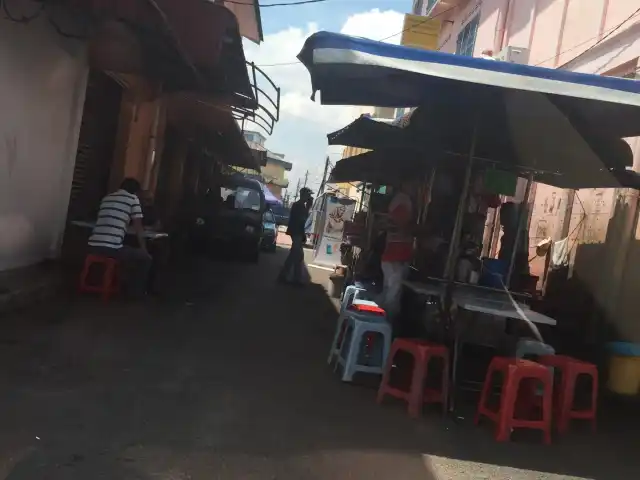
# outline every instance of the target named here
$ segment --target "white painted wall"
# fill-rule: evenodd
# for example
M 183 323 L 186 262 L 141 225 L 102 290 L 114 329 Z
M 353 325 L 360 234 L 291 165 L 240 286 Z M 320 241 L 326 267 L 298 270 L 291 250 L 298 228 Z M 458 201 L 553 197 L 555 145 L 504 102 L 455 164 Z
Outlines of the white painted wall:
M 36 263 L 44 259 L 57 256 L 63 235 L 83 106 L 88 70 L 85 47 L 80 42 L 66 39 L 56 34 L 44 15 L 28 24 L 15 23 L 0 15 L 0 271 Z M 39 5 L 29 0 L 12 0 L 12 9 L 15 15 L 34 13 Z

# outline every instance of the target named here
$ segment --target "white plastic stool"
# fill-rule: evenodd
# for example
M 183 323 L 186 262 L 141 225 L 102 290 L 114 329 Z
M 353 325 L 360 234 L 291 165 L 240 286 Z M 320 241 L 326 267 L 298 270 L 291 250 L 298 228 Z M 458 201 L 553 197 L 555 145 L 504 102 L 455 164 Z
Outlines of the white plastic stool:
M 350 285 L 346 288 L 342 298 L 341 305 L 340 314 L 343 315 L 345 311 L 349 306 L 366 292 L 365 288 L 354 285 Z
M 359 372 L 383 375 L 385 363 L 390 351 L 392 338 L 392 332 L 391 325 L 386 321 L 380 321 L 381 316 L 377 316 L 364 312 L 354 312 L 349 310 L 345 321 L 346 325 L 344 332 L 336 365 L 340 364 L 343 368 L 342 382 L 351 382 L 355 373 Z M 366 365 L 361 363 L 360 355 L 367 346 L 363 345 L 366 335 L 371 333 L 377 333 L 381 335 L 381 342 L 377 342 L 372 346 L 374 350 L 378 349 L 378 354 L 372 365 Z
M 341 345 L 341 341 L 344 337 L 345 320 L 349 314 L 357 313 L 347 309 L 353 305 L 362 305 L 374 307 L 379 307 L 374 301 L 360 300 L 356 299 L 342 310 L 339 315 L 334 336 L 327 361 L 327 364 L 331 364 L 335 357 L 339 355 Z M 386 315 L 377 315 L 367 314 L 366 316 L 362 316 L 361 320 L 364 320 L 376 322 L 386 322 Z

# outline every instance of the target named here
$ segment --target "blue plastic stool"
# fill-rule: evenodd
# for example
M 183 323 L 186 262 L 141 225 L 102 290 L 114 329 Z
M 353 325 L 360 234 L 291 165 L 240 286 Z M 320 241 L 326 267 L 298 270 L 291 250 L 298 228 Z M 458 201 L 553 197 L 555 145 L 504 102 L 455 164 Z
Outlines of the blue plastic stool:
M 345 322 L 349 314 L 353 314 L 357 312 L 348 311 L 348 308 L 355 304 L 358 305 L 365 305 L 373 307 L 379 307 L 376 303 L 372 301 L 355 299 L 346 306 L 344 301 L 339 315 L 333 340 L 331 346 L 327 362 L 330 366 L 332 362 L 339 354 L 342 342 L 341 341 L 344 337 L 344 332 Z M 379 322 L 386 322 L 386 316 L 374 315 L 368 314 L 366 318 L 370 321 Z M 353 295 L 357 295 L 357 291 L 355 291 Z M 345 299 L 347 297 L 345 293 Z
M 355 373 L 369 373 L 383 375 L 385 364 L 390 351 L 392 339 L 392 327 L 386 320 L 386 316 L 376 315 L 366 312 L 355 312 L 348 309 L 342 339 L 336 365 L 343 366 L 342 382 L 351 382 Z M 372 339 L 372 343 L 368 345 L 368 339 Z

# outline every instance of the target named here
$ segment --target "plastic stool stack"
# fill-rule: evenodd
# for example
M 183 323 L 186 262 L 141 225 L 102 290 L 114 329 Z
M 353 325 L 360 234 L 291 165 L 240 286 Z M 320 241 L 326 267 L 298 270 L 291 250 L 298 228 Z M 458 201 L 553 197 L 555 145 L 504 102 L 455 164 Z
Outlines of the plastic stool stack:
M 392 331 L 391 326 L 387 323 L 385 311 L 372 302 L 357 301 L 348 308 L 343 316 L 343 320 L 339 322 L 329 358 L 329 363 L 336 358 L 336 369 L 338 365 L 343 366 L 342 381 L 351 382 L 356 373 L 382 374 L 385 361 L 390 351 Z
M 100 293 L 104 302 L 107 303 L 111 296 L 119 291 L 117 272 L 118 262 L 113 258 L 100 255 L 90 254 L 86 256 L 83 269 L 81 274 L 78 288 L 79 292 Z M 102 278 L 101 283 L 95 284 L 88 283 L 92 267 L 96 265 L 103 267 Z
M 497 424 L 496 435 L 496 440 L 501 442 L 508 441 L 514 428 L 522 428 L 539 429 L 543 431 L 545 443 L 551 444 L 552 406 L 553 378 L 551 373 L 547 367 L 538 363 L 527 360 L 513 358 L 495 357 L 492 361 L 487 372 L 477 412 L 475 418 L 475 424 L 479 423 L 481 417 L 485 416 Z M 543 384 L 542 407 L 542 420 L 536 420 L 516 418 L 516 403 L 518 396 L 518 391 L 522 382 L 539 381 Z M 504 380 L 498 412 L 488 408 L 487 404 L 491 388 L 494 373 L 503 373 Z
M 373 308 L 377 308 L 378 306 L 375 302 L 356 298 L 365 290 L 361 288 L 353 286 L 349 286 L 343 298 L 334 336 L 328 358 L 327 363 L 330 364 L 339 354 L 346 325 L 345 321 L 347 317 L 347 311 L 352 305 L 356 304 Z M 386 322 L 386 315 L 377 314 L 369 317 L 371 321 L 375 321 Z M 364 307 L 356 307 L 360 308 Z
M 560 371 L 561 379 L 560 387 L 556 396 L 556 404 L 557 426 L 558 433 L 562 434 L 567 432 L 571 419 L 591 420 L 592 429 L 595 433 L 596 428 L 597 414 L 598 386 L 598 371 L 595 365 L 575 359 L 571 357 L 562 355 L 553 355 L 540 357 L 539 362 L 544 365 L 555 368 Z M 591 377 L 592 384 L 590 409 L 582 410 L 574 410 L 574 401 L 576 381 L 580 375 L 586 375 Z
M 444 346 L 420 340 L 410 339 L 395 339 L 388 357 L 382 382 L 378 391 L 377 402 L 381 404 L 386 394 L 408 402 L 408 412 L 413 417 L 419 417 L 424 403 L 443 403 L 443 413 L 446 413 L 447 407 L 449 380 L 449 350 Z M 390 381 L 394 358 L 398 352 L 406 352 L 412 355 L 414 359 L 414 364 L 410 388 L 407 392 L 391 386 Z M 442 384 L 440 389 L 426 389 L 424 385 L 427 375 L 429 362 L 437 357 L 443 360 Z

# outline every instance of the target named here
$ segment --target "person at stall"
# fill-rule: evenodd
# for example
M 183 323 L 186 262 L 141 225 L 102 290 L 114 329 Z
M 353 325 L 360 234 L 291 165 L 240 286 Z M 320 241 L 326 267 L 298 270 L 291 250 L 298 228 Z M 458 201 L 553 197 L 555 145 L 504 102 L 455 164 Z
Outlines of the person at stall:
M 413 237 L 412 233 L 413 203 L 410 196 L 411 186 L 409 182 L 404 182 L 393 197 L 388 208 L 386 243 L 381 260 L 381 267 L 383 274 L 383 287 L 379 302 L 386 311 L 388 318 L 392 321 L 398 315 L 401 303 L 402 283 L 407 277 L 413 254 Z
M 291 283 L 298 286 L 303 285 L 302 280 L 302 270 L 304 262 L 304 246 L 306 235 L 305 226 L 311 205 L 312 197 L 312 191 L 304 186 L 299 193 L 301 198 L 292 204 L 287 230 L 286 233 L 291 237 L 292 243 L 288 256 L 278 276 L 279 283 Z M 288 277 L 291 270 L 293 273 L 293 278 L 291 282 L 288 281 Z

